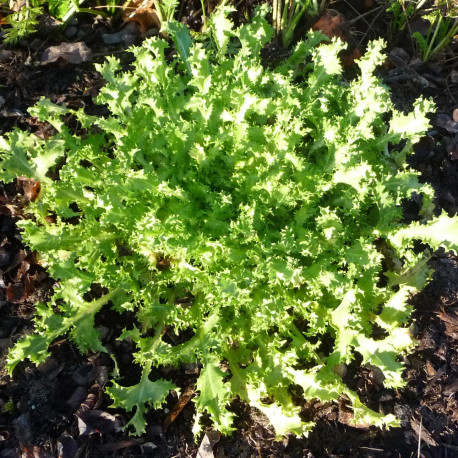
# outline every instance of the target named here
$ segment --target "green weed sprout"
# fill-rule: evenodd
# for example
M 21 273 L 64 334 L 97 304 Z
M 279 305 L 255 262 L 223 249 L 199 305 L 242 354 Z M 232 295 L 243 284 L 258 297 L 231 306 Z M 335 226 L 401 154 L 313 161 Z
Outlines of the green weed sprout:
M 393 17 L 391 24 L 391 29 L 393 33 L 403 30 L 408 23 L 426 4 L 427 0 L 391 0 L 390 7 L 386 10 L 392 13 Z
M 279 38 L 283 47 L 287 48 L 291 45 L 297 25 L 304 14 L 306 14 L 312 17 L 316 16 L 319 12 L 323 10 L 325 4 L 325 0 L 321 0 L 321 4 L 318 0 L 273 0 L 273 26 L 276 34 Z
M 440 9 L 438 9 L 423 17 L 430 22 L 430 27 L 426 37 L 415 31 L 413 35 L 419 46 L 419 50 L 420 58 L 425 62 L 430 60 L 446 47 L 450 44 L 450 43 L 458 33 L 458 23 L 457 10 L 450 10 L 446 16 L 442 16 Z

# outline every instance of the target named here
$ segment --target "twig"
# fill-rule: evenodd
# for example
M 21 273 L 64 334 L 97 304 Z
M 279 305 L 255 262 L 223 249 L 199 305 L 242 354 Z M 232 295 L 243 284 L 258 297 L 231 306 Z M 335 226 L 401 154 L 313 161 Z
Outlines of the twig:
M 374 8 L 348 21 L 348 25 L 352 25 L 357 22 L 361 19 L 364 19 L 364 17 L 369 15 L 380 9 L 384 8 L 383 5 Z M 371 26 L 365 19 L 364 21 L 370 26 Z
M 422 429 L 422 416 L 420 416 L 420 421 L 419 436 L 418 443 L 417 454 L 417 458 L 420 458 L 421 441 Z
M 385 10 L 381 9 L 379 13 L 374 17 L 369 26 L 369 28 L 365 33 L 361 39 L 358 44 L 358 47 L 361 47 L 361 45 L 367 35 L 369 31 L 372 27 L 375 22 L 382 13 Z

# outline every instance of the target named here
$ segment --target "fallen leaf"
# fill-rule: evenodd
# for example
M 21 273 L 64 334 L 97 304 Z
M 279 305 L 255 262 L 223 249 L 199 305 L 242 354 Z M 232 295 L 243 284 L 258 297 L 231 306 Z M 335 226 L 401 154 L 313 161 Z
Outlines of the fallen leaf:
M 58 458 L 73 458 L 76 454 L 78 449 L 78 445 L 74 438 L 68 434 L 64 433 L 65 434 L 61 435 L 57 442 L 57 446 Z
M 453 339 L 458 339 L 458 315 L 457 311 L 452 311 L 452 313 L 447 313 L 443 310 L 437 313 L 437 315 L 444 324 L 445 328 L 445 333 Z
M 92 56 L 92 51 L 87 47 L 85 43 L 81 42 L 75 43 L 63 43 L 57 46 L 52 46 L 46 49 L 43 53 L 41 57 L 41 65 L 44 65 L 55 62 L 60 58 L 70 63 L 77 64 L 90 60 Z
M 312 29 L 316 31 L 320 31 L 326 35 L 331 39 L 338 36 L 342 41 L 346 42 L 350 39 L 350 34 L 349 27 L 344 16 L 337 11 L 332 9 L 328 9 L 322 17 L 313 25 Z
M 452 121 L 448 115 L 444 114 L 438 114 L 436 117 L 435 121 L 435 125 L 439 127 L 443 128 L 449 132 L 450 133 L 454 133 L 454 134 L 458 133 L 458 122 L 456 122 Z
M 83 403 L 87 396 L 87 389 L 84 387 L 77 387 L 65 404 L 69 406 L 73 411 L 76 411 L 79 406 Z
M 119 420 L 114 416 L 101 410 L 93 409 L 76 414 L 78 422 L 79 435 L 83 437 L 85 436 L 89 436 L 96 433 L 102 434 L 107 434 L 113 432 L 117 432 L 121 431 L 121 425 Z
M 427 359 L 425 366 L 426 371 L 428 375 L 428 376 L 433 377 L 436 375 L 436 371 L 433 366 L 429 359 L 428 361 Z
M 361 50 L 357 47 L 355 47 L 351 52 L 343 51 L 341 56 L 341 60 L 344 68 L 348 69 L 353 67 L 355 63 L 355 60 L 359 59 L 362 55 Z
M 89 393 L 85 399 L 80 405 L 77 410 L 75 414 L 77 416 L 79 416 L 84 412 L 88 411 L 94 408 L 98 402 L 99 396 L 97 393 Z
M 21 283 L 11 283 L 7 288 L 6 292 L 8 301 L 15 304 L 20 304 L 24 302 L 27 296 L 25 286 Z
M 90 386 L 93 384 L 97 374 L 97 369 L 92 365 L 88 364 L 84 364 L 79 366 L 77 370 L 72 374 L 72 379 L 77 385 L 82 386 Z
M 338 400 L 338 421 L 343 424 L 356 428 L 362 429 L 366 429 L 372 426 L 368 423 L 357 423 L 355 422 L 353 409 L 350 401 L 342 396 Z
M 454 109 L 452 116 L 454 122 L 458 122 L 458 108 Z
M 150 456 L 153 452 L 154 450 L 158 448 L 158 446 L 152 442 L 146 442 L 142 444 L 141 443 L 140 448 L 141 450 L 143 455 L 148 456 Z
M 214 458 L 213 447 L 219 442 L 220 438 L 220 434 L 216 431 L 210 431 L 205 434 L 198 450 L 196 458 Z
M 174 406 L 169 412 L 166 417 L 163 424 L 163 431 L 166 432 L 171 423 L 173 423 L 177 417 L 190 400 L 195 390 L 193 386 L 189 386 L 180 396 L 177 402 Z
M 340 38 L 343 42 L 349 44 L 348 48 L 340 53 L 342 63 L 345 69 L 353 68 L 355 61 L 361 57 L 361 51 L 351 39 L 350 28 L 346 19 L 342 14 L 335 10 L 331 9 L 327 9 L 325 13 L 320 18 L 313 26 L 312 29 L 316 31 L 320 31 L 331 39 L 334 38 Z
M 154 7 L 154 0 L 134 0 L 129 2 L 124 6 L 124 10 L 122 18 L 124 22 L 129 22 L 134 21 L 138 23 L 140 27 L 140 31 L 143 35 L 149 28 L 154 27 L 161 28 L 161 23 Z

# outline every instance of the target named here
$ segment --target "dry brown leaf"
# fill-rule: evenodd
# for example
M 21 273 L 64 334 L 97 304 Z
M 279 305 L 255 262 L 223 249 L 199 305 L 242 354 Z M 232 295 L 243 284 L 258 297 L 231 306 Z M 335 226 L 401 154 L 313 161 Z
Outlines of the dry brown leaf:
M 356 423 L 354 417 L 353 409 L 350 401 L 343 397 L 338 398 L 338 421 L 343 424 L 357 428 L 362 429 L 366 429 L 372 426 L 368 423 L 366 424 L 360 423 Z
M 332 9 L 328 9 L 322 17 L 313 25 L 312 29 L 316 31 L 320 31 L 326 35 L 331 39 L 338 36 L 342 41 L 347 42 L 350 37 L 349 27 L 344 16 L 337 11 Z
M 458 315 L 457 311 L 453 311 L 447 314 L 443 308 L 442 311 L 437 313 L 437 315 L 444 324 L 445 326 L 445 333 L 453 339 L 458 339 Z
M 340 38 L 343 42 L 348 43 L 351 41 L 350 27 L 345 17 L 337 11 L 329 8 L 313 26 L 312 29 L 316 31 L 320 31 L 331 39 L 334 38 Z M 355 60 L 360 58 L 362 56 L 360 49 L 353 44 L 350 49 L 342 52 L 341 58 L 344 68 L 349 68 L 353 67 Z
M 24 285 L 22 284 L 24 283 L 12 283 L 7 287 L 6 292 L 8 301 L 15 304 L 19 304 L 24 302 L 27 296 L 26 290 Z
M 427 359 L 425 366 L 426 371 L 428 375 L 428 376 L 433 377 L 436 375 L 436 371 L 432 365 L 432 363 L 428 360 Z
M 20 188 L 22 188 L 24 196 L 28 202 L 34 201 L 38 198 L 41 188 L 40 182 L 21 176 L 17 178 L 18 184 Z
M 138 23 L 140 27 L 140 31 L 143 35 L 149 28 L 154 27 L 161 28 L 161 23 L 154 7 L 154 0 L 133 0 L 128 2 L 124 6 L 124 10 L 122 18 L 124 22 L 130 22 L 134 21 Z

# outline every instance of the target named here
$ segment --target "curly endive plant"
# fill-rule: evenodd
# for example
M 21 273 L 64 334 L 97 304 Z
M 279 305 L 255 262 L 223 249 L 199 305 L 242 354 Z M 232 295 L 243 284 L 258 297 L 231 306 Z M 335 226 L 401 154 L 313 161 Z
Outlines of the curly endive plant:
M 17 129 L 1 140 L 3 180 L 26 176 L 42 183 L 40 199 L 29 207 L 32 217 L 20 222 L 26 244 L 40 253 L 43 263 L 59 284 L 50 303 L 36 305 L 35 332 L 19 340 L 10 352 L 8 366 L 11 373 L 21 360 L 43 363 L 53 340 L 66 334 L 83 353 L 106 350 L 93 320 L 104 305 L 120 313 L 135 312 L 136 324 L 117 337 L 134 341 L 137 349 L 132 358 L 143 370 L 137 385 L 125 386 L 120 378 L 107 389 L 116 406 L 134 413 L 129 423 L 138 435 L 146 430 L 145 411 L 151 406 L 158 409 L 175 386 L 171 381 L 150 379 L 152 368 L 196 362 L 201 368 L 197 383 L 195 432 L 200 430 L 200 418 L 206 411 L 219 431 L 226 434 L 234 430 L 230 402 L 237 396 L 266 415 L 278 435 L 307 433 L 314 425 L 300 419 L 300 398 L 334 401 L 343 396 L 352 402 L 355 424 L 398 425 L 394 416 L 372 412 L 341 379 L 342 367 L 359 355 L 363 365 L 377 366 L 383 373 L 385 388 L 401 388 L 403 366 L 398 356 L 414 344 L 409 332 L 409 296 L 424 286 L 430 274 L 426 264 L 429 254 L 412 250 L 414 240 L 421 239 L 432 248 L 458 249 L 458 220 L 444 215 L 432 218 L 432 187 L 419 183 L 417 173 L 405 166 L 405 157 L 429 125 L 425 114 L 434 107 L 428 100 L 418 100 L 409 115 L 395 111 L 388 91 L 372 73 L 383 60 L 381 41 L 374 41 L 359 62 L 360 76 L 348 83 L 342 80 L 338 54 L 343 46 L 339 41 L 317 46 L 323 37 L 313 34 L 296 46 L 288 60 L 272 70 L 261 65 L 260 52 L 273 34 L 261 10 L 250 23 L 233 31 L 225 7 L 211 18 L 212 42 L 206 45 L 193 41 L 185 27 L 173 22 L 168 28 L 177 52 L 171 60 L 167 41 L 152 38 L 132 50 L 136 59 L 131 71 L 123 72 L 113 57 L 98 68 L 107 82 L 97 100 L 111 111 L 110 117 L 98 118 L 41 100 L 29 113 L 52 124 L 58 132 L 47 141 Z M 401 204 L 413 195 L 422 196 L 421 221 L 405 224 Z M 174 347 L 163 338 L 165 328 L 193 337 Z M 62 118 L 70 113 L 81 122 L 80 136 L 71 132 Z M 89 302 L 86 294 L 95 282 L 109 292 Z

